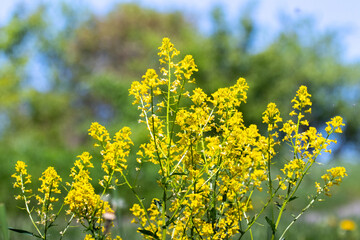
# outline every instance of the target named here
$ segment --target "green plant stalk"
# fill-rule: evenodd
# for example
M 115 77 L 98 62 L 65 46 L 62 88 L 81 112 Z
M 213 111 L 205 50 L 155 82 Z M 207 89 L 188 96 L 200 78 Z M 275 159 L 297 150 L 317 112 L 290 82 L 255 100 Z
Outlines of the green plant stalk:
M 147 113 L 143 110 L 143 112 L 146 122 L 147 127 L 152 138 L 154 142 L 155 147 L 158 160 L 160 165 L 160 169 L 163 176 L 167 176 L 166 175 L 167 170 L 164 167 L 162 163 L 159 151 L 160 150 L 157 145 L 157 141 L 154 123 L 154 119 L 150 127 L 149 118 L 147 117 Z M 140 198 L 133 187 L 131 185 L 124 174 L 121 172 L 126 184 L 134 194 L 143 210 L 144 210 L 147 220 L 150 223 L 150 218 L 147 211 Z M 166 215 L 165 217 L 166 209 L 166 195 L 165 195 L 164 194 L 163 200 L 162 217 L 165 225 Z M 151 100 L 151 108 L 152 118 L 154 114 L 153 90 L 151 87 L 151 94 L 150 92 Z M 166 188 L 165 183 L 164 186 L 164 193 L 166 194 Z M 141 103 L 143 107 L 145 107 L 144 106 L 142 98 L 141 99 Z M 151 224 L 150 225 L 152 231 L 155 231 L 154 230 Z M 164 228 L 165 232 L 165 239 L 166 237 L 166 228 Z
M 168 149 L 167 160 L 166 173 L 168 177 L 169 175 L 169 167 L 170 163 L 169 162 L 171 142 L 170 123 L 170 117 L 171 111 L 170 107 L 171 103 L 170 104 L 171 98 L 171 60 L 170 53 L 168 53 L 168 60 L 169 58 L 168 65 L 168 83 L 167 100 L 166 119 L 167 135 Z
M 163 223 L 162 240 L 166 240 L 166 232 L 167 228 L 166 223 L 167 200 L 167 181 L 170 176 L 170 149 L 171 145 L 170 120 L 170 108 L 171 94 L 170 90 L 171 86 L 171 60 L 170 53 L 168 53 L 168 85 L 167 98 L 166 119 L 167 138 L 168 146 L 167 144 L 168 150 L 168 152 L 166 156 L 166 168 L 164 174 L 165 179 L 164 179 L 163 200 L 162 215 Z M 161 162 L 160 158 L 158 162 Z
M 70 226 L 70 225 L 72 221 L 75 216 L 75 214 L 72 214 L 72 215 L 66 225 L 63 231 L 60 232 L 60 236 L 61 235 L 59 239 L 60 240 L 62 240 L 63 237 L 66 232 Z
M 31 212 L 28 205 L 28 201 L 25 195 L 24 188 L 25 190 L 25 188 L 22 175 L 20 172 L 21 182 L 21 189 L 23 196 L 26 210 L 32 223 L 35 228 L 37 232 L 39 237 L 43 239 L 46 239 L 41 232 L 34 221 L 32 217 Z
M 301 217 L 304 212 L 311 207 L 311 206 L 322 193 L 323 193 L 326 186 L 326 184 L 322 189 L 321 187 L 321 191 L 317 192 L 317 193 L 305 208 L 303 208 L 301 212 L 295 217 L 294 218 L 293 220 L 287 227 L 284 231 L 279 239 L 279 240 L 283 239 L 285 234 L 289 229 L 297 220 L 297 219 Z M 332 132 L 328 134 L 330 135 Z M 331 181 L 334 179 L 329 180 Z
M 244 236 L 246 232 L 250 230 L 252 226 L 261 215 L 270 203 L 277 192 L 280 188 L 280 183 L 279 185 L 275 190 L 268 200 L 264 205 L 257 215 L 256 215 L 252 221 L 247 227 L 241 234 L 239 238 L 239 240 Z
M 272 235 L 271 240 L 274 240 L 278 225 L 280 221 L 281 217 L 286 205 L 290 198 L 294 195 L 298 188 L 304 176 L 305 175 L 302 175 L 300 180 L 295 189 L 289 197 L 289 194 L 287 194 L 287 197 L 283 203 L 278 215 L 275 225 L 275 229 L 272 233 Z M 300 119 L 298 114 L 298 121 L 297 119 L 295 138 L 295 144 L 292 140 L 291 143 L 291 144 L 294 150 L 294 154 L 293 159 L 297 158 L 297 153 L 296 144 L 297 144 L 299 128 L 300 124 Z M 310 164 L 305 172 L 306 175 L 306 173 L 311 166 L 313 164 Z M 301 109 L 300 112 L 299 114 L 301 114 Z M 272 221 L 273 223 L 273 220 Z
M 49 228 L 50 228 L 52 224 L 55 220 L 56 218 L 49 222 L 49 225 L 48 222 L 48 217 L 49 207 L 51 203 L 50 204 L 50 199 L 52 191 L 51 192 L 53 181 L 50 186 L 49 197 L 49 198 L 46 202 L 46 196 L 44 193 L 44 197 L 43 210 L 44 214 L 45 212 L 44 227 L 44 237 L 47 238 L 47 232 Z
M 293 220 L 286 228 L 280 237 L 279 240 L 284 239 L 285 234 L 290 228 L 297 220 L 297 219 L 301 217 L 304 212 L 311 207 L 311 206 L 316 200 L 323 191 L 323 188 L 322 191 L 316 194 L 316 195 L 305 208 L 302 209 L 302 210 Z
M 284 210 L 286 205 L 289 201 L 294 195 L 298 189 L 303 179 L 313 164 L 314 163 L 315 163 L 317 158 L 323 149 L 323 146 L 326 141 L 332 133 L 334 130 L 333 128 L 332 131 L 329 133 L 325 139 L 324 143 L 321 145 L 320 150 L 317 154 L 312 162 L 310 163 L 301 176 L 300 179 L 292 193 L 285 199 L 279 212 L 277 220 L 275 226 L 275 233 L 276 231 L 278 226 Z M 275 234 L 272 235 L 272 240 L 275 238 Z
M 271 172 L 271 160 L 270 147 L 271 142 L 270 137 L 271 135 L 269 130 L 268 132 L 268 152 L 267 150 L 268 160 L 267 164 L 268 170 L 268 177 L 269 187 L 269 191 L 270 197 L 272 194 L 272 189 L 273 191 Z M 273 205 L 271 205 L 271 219 L 273 223 L 274 219 Z
M 250 194 L 247 201 L 246 206 L 247 208 L 250 202 L 250 200 L 254 191 L 254 189 L 253 189 Z M 253 240 L 253 237 L 252 230 L 250 227 L 249 231 L 251 240 Z M 246 220 L 247 224 L 249 224 L 249 221 L 246 215 L 246 212 L 244 212 L 244 216 Z
M 130 183 L 126 177 L 123 173 L 122 171 L 121 174 L 124 179 L 126 184 L 133 193 L 138 201 L 140 205 L 144 210 L 145 214 L 146 217 L 148 222 L 150 223 L 150 218 L 146 209 L 145 206 L 144 206 L 142 201 L 137 193 Z M 154 231 L 154 230 L 151 224 L 148 225 L 150 226 L 152 231 Z
M 149 119 L 147 116 L 147 114 L 144 110 L 143 112 L 144 116 L 145 116 L 146 124 L 152 139 L 153 139 L 157 155 L 158 159 L 159 159 L 160 169 L 163 175 L 165 175 L 165 170 L 161 161 L 161 159 L 159 153 L 159 148 L 157 146 L 157 140 L 155 134 L 154 120 L 152 123 L 152 126 L 150 126 Z M 141 97 L 141 103 L 144 108 L 144 106 L 143 101 Z M 152 104 L 152 115 L 153 113 L 153 102 Z M 166 156 L 165 153 L 162 152 L 163 155 Z

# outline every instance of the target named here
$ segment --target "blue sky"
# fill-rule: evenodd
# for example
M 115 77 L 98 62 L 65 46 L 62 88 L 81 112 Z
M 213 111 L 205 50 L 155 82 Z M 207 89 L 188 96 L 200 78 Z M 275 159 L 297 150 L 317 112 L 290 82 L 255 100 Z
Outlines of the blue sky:
M 360 19 L 359 15 L 360 11 L 360 1 L 356 0 L 346 0 L 342 1 L 336 0 L 265 0 L 258 0 L 258 8 L 256 9 L 255 16 L 262 31 L 262 33 L 257 40 L 265 43 L 270 40 L 269 36 L 274 36 L 282 25 L 279 15 L 284 13 L 294 19 L 299 19 L 309 16 L 315 18 L 318 30 L 322 31 L 326 29 L 339 29 L 343 37 L 342 41 L 344 45 L 344 56 L 347 61 L 353 61 L 360 60 Z M 106 14 L 116 3 L 127 2 L 137 3 L 141 5 L 161 11 L 178 10 L 183 12 L 194 21 L 198 23 L 199 27 L 205 32 L 209 30 L 209 14 L 214 5 L 223 5 L 229 21 L 233 20 L 236 21 L 236 17 L 248 1 L 224 0 L 176 0 L 136 0 L 132 1 L 126 0 L 65 0 L 71 3 L 77 3 L 88 7 L 98 14 Z M 4 24 L 9 17 L 16 3 L 22 3 L 33 7 L 42 0 L 6 0 L 2 2 L 0 10 L 0 24 Z

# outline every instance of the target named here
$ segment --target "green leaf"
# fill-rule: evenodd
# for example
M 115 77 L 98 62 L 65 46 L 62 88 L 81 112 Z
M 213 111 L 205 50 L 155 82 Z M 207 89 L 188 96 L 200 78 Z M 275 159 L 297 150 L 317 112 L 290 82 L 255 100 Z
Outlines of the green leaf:
M 298 198 L 297 196 L 294 196 L 290 198 L 288 202 L 290 202 Z
M 215 223 L 217 219 L 217 217 L 216 219 L 217 215 L 216 208 L 212 207 L 214 208 L 211 208 L 210 213 L 210 219 L 211 223 Z
M 181 173 L 175 172 L 173 173 L 169 176 L 180 175 L 178 176 L 184 175 L 188 175 L 185 173 Z
M 153 237 L 155 239 L 159 240 L 158 236 L 152 232 L 148 230 L 142 229 L 138 229 L 138 231 L 146 235 Z
M 254 223 L 252 222 L 256 219 L 255 218 L 256 215 L 252 217 L 248 224 L 248 225 Z
M 269 219 L 266 215 L 265 218 L 267 222 L 270 226 L 272 230 L 272 233 L 275 234 L 275 225 L 271 219 Z
M 12 228 L 10 227 L 7 228 L 10 230 L 18 233 L 25 234 L 33 236 L 40 238 L 42 238 L 38 236 L 31 232 L 25 230 Z
M 0 236 L 2 236 L 2 239 L 7 240 L 11 239 L 9 237 L 9 235 L 7 222 L 7 218 L 5 206 L 2 202 L 0 205 Z
M 171 218 L 166 222 L 165 226 L 167 227 L 168 226 L 176 220 L 176 219 L 177 218 L 173 217 Z

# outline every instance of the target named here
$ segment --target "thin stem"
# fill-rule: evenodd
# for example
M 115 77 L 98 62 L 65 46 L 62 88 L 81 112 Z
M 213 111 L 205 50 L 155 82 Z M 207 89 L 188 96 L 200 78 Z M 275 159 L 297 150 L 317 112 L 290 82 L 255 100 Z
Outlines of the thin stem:
M 270 138 L 271 134 L 269 130 L 268 132 L 268 147 L 267 154 L 268 162 L 267 160 L 268 173 L 269 191 L 270 197 L 272 194 L 273 188 L 272 184 L 271 169 L 271 153 L 270 155 L 271 142 Z M 271 207 L 271 219 L 273 223 L 274 219 L 273 204 Z
M 268 200 L 264 205 L 257 215 L 256 215 L 252 221 L 243 232 L 239 238 L 239 240 L 243 237 L 246 232 L 250 230 L 252 226 L 261 215 L 270 203 L 277 192 L 280 188 L 280 183 L 279 185 L 275 190 Z
M 60 236 L 61 235 L 59 240 L 61 240 L 68 229 L 72 221 L 75 216 L 75 214 L 72 214 L 72 215 L 66 225 L 66 226 L 63 231 L 60 232 Z
M 122 171 L 121 174 L 124 179 L 126 184 L 133 193 L 137 199 L 140 205 L 143 209 L 148 222 L 150 223 L 150 218 L 146 209 L 145 206 L 144 206 L 142 201 L 139 196 L 135 190 L 129 182 L 125 175 L 124 175 Z M 154 231 L 154 230 L 151 224 L 148 225 L 150 226 L 152 231 Z
M 287 227 L 282 234 L 279 239 L 279 240 L 283 239 L 285 234 L 289 229 L 297 220 L 298 218 L 302 216 L 302 215 L 306 210 L 310 208 L 310 206 L 314 203 L 317 198 L 318 198 L 319 194 L 317 194 L 308 205 L 304 208 L 302 210 L 293 220 Z
M 247 201 L 246 206 L 245 204 L 246 208 L 247 208 L 250 202 L 251 197 L 254 191 L 254 189 L 253 189 L 250 194 Z M 246 214 L 246 212 L 244 212 L 244 216 L 246 220 L 247 224 L 249 224 L 249 222 L 248 218 Z M 251 240 L 253 240 L 252 228 L 251 230 L 251 228 L 249 229 Z
M 23 196 L 26 209 L 27 212 L 32 223 L 39 235 L 42 239 L 45 239 L 41 232 L 34 221 L 32 217 L 31 212 L 28 205 L 29 200 L 26 198 L 25 194 L 25 190 L 24 190 L 25 188 L 22 175 L 20 172 L 21 182 L 21 189 Z

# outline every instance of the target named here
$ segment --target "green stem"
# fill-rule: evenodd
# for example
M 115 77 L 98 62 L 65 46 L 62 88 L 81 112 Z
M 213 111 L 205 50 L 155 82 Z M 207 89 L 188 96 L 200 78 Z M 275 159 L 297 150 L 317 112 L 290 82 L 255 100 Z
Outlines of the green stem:
M 302 209 L 302 211 L 295 217 L 294 218 L 292 222 L 288 225 L 280 237 L 279 240 L 284 239 L 285 234 L 289 229 L 306 210 L 310 208 L 312 204 L 313 204 L 320 194 L 322 192 L 318 193 L 306 207 Z
M 61 240 L 68 229 L 72 221 L 75 216 L 75 214 L 72 214 L 72 215 L 66 225 L 63 231 L 60 232 L 60 236 L 61 235 L 59 240 Z
M 168 60 L 169 58 L 168 67 L 168 81 L 167 102 L 166 121 L 167 133 L 168 151 L 167 160 L 166 173 L 168 177 L 169 171 L 169 164 L 170 150 L 171 142 L 170 123 L 170 117 L 171 111 L 170 107 L 171 103 L 171 65 L 171 58 L 169 52 L 168 55 Z
M 39 235 L 38 237 L 39 237 L 43 239 L 45 239 L 41 232 L 34 221 L 32 217 L 31 212 L 28 205 L 28 200 L 25 195 L 25 191 L 24 190 L 25 188 L 22 175 L 20 172 L 21 182 L 21 189 L 24 200 L 25 205 L 26 209 L 27 212 L 32 223 L 36 230 Z
M 267 164 L 268 170 L 268 177 L 269 187 L 269 191 L 270 197 L 272 194 L 273 188 L 272 184 L 271 169 L 271 156 L 270 151 L 271 145 L 270 147 L 271 142 L 270 137 L 271 135 L 269 130 L 268 132 L 268 148 L 267 152 L 268 158 Z M 274 218 L 273 205 L 271 205 L 271 218 L 272 222 L 274 222 Z
M 279 185 L 275 190 L 268 200 L 259 212 L 254 218 L 252 221 L 242 233 L 240 237 L 239 236 L 239 240 L 244 236 L 246 232 L 250 230 L 252 226 L 261 215 L 270 203 L 277 192 L 280 188 L 280 183 Z
M 129 182 L 125 175 L 124 175 L 122 171 L 121 173 L 122 177 L 123 177 L 126 184 L 133 193 L 138 201 L 143 210 L 144 210 L 145 214 L 146 217 L 148 222 L 150 223 L 150 218 L 148 214 L 147 210 L 143 204 L 143 203 L 139 196 L 135 190 Z M 152 231 L 154 231 L 154 230 L 151 224 L 148 225 L 150 226 Z

